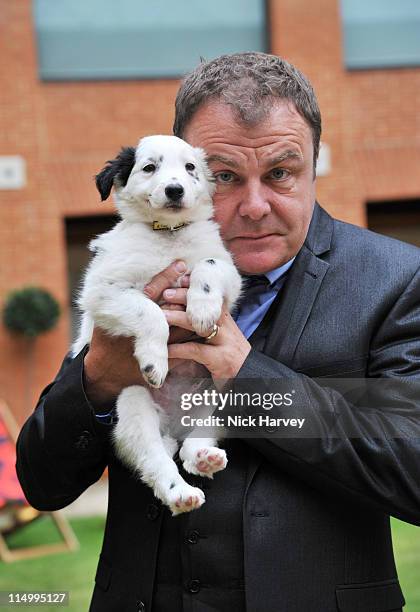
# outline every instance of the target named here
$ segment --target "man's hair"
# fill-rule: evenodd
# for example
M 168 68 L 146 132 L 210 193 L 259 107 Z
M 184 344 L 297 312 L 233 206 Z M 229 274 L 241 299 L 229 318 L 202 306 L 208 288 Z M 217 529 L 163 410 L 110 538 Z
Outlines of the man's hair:
M 299 113 L 307 122 L 312 130 L 314 159 L 314 170 L 319 151 L 321 128 L 321 116 L 315 93 L 308 79 L 292 65 L 277 56 L 258 52 L 247 52 L 221 56 L 208 62 L 202 61 L 192 73 L 187 74 L 180 86 L 175 103 L 175 119 L 173 129 L 174 134 L 182 138 L 189 121 L 200 106 L 211 100 L 217 100 L 230 105 L 238 121 L 250 126 L 256 125 L 265 119 L 272 109 L 273 99 L 287 100 L 293 103 Z

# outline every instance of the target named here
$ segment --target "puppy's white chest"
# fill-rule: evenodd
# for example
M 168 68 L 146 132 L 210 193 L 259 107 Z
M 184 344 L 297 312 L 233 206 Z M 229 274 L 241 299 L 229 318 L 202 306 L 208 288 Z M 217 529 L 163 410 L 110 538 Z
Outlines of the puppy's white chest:
M 165 230 L 152 230 L 148 227 L 126 228 L 122 227 L 114 232 L 101 236 L 93 243 L 93 247 L 96 251 L 96 255 L 91 265 L 91 272 L 104 278 L 105 281 L 123 282 L 143 285 L 174 261 L 181 259 L 185 262 L 189 271 L 203 258 L 217 257 L 227 261 L 230 257 L 224 247 L 219 236 L 215 225 L 211 222 L 199 222 L 175 231 Z

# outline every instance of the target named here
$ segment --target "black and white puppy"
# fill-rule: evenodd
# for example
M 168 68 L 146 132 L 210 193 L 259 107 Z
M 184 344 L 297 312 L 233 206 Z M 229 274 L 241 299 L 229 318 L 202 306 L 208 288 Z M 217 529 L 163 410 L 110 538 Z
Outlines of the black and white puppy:
M 230 255 L 222 243 L 217 225 L 213 220 L 212 197 L 215 185 L 205 159 L 205 152 L 173 136 L 150 136 L 142 139 L 136 148 L 125 148 L 96 176 L 96 183 L 103 201 L 109 196 L 112 188 L 121 219 L 112 230 L 95 238 L 89 246 L 95 254 L 87 269 L 79 301 L 83 315 L 79 337 L 72 348 L 75 355 L 91 340 L 94 324 L 110 333 L 134 338 L 134 352 L 141 372 L 148 385 L 158 388 L 164 383 L 168 370 L 168 323 L 160 307 L 143 293 L 144 286 L 157 274 L 178 258 L 184 260 L 190 273 L 190 284 L 187 295 L 187 315 L 195 331 L 203 335 L 210 332 L 220 316 L 223 302 L 232 307 L 240 294 L 241 280 Z M 166 414 L 154 400 L 148 388 L 139 385 L 126 388 L 120 394 L 117 401 L 118 422 L 114 430 L 114 441 L 117 454 L 127 464 L 152 488 L 156 496 L 176 514 L 200 507 L 206 499 L 201 489 L 189 485 L 181 476 L 172 458 L 179 445 L 169 432 Z M 227 461 L 225 451 L 217 447 L 217 440 L 188 437 L 183 442 L 179 455 L 187 472 L 210 477 L 215 472 L 225 468 Z

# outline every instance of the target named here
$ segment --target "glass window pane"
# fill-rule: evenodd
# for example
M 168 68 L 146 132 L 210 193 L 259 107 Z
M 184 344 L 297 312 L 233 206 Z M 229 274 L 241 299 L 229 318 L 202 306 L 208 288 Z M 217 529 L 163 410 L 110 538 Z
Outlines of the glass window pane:
M 46 0 L 33 0 L 34 16 L 38 46 L 39 70 L 42 79 L 108 79 L 178 77 L 197 65 L 201 57 L 210 59 L 224 53 L 252 50 L 266 51 L 265 0 L 150 0 L 146 2 L 139 0 Z
M 349 68 L 373 68 L 407 66 L 420 65 L 420 2 L 416 0 L 371 0 L 341 0 L 341 8 L 343 25 L 345 66 Z

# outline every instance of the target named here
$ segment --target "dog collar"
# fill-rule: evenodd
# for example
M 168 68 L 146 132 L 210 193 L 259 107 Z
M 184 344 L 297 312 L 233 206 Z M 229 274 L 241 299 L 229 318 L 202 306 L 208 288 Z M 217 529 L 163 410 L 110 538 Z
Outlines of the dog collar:
M 153 221 L 152 226 L 152 230 L 156 231 L 164 230 L 175 231 L 190 224 L 188 223 L 190 222 L 181 222 L 177 224 L 172 226 L 170 225 L 163 224 L 157 221 Z

